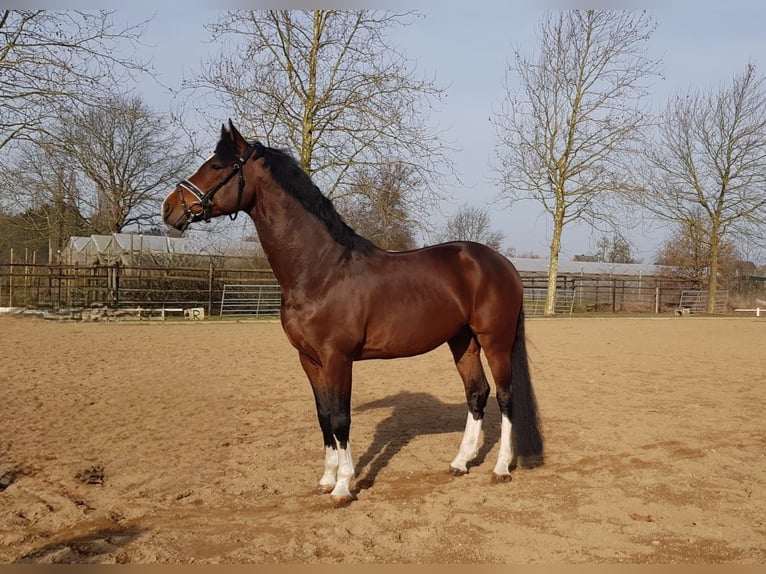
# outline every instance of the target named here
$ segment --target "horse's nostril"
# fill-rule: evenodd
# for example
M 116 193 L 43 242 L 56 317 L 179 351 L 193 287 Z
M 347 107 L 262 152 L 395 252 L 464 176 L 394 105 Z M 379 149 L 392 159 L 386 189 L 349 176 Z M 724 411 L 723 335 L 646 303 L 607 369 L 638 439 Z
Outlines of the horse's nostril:
M 169 215 L 171 208 L 169 204 L 167 203 L 163 203 L 162 210 L 164 216 L 165 216 Z

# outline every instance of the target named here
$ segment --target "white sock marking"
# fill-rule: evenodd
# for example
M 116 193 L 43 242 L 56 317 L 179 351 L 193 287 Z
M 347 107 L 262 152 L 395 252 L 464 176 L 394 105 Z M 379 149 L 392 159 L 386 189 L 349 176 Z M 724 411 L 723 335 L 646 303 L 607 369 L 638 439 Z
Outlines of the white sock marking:
M 472 460 L 478 455 L 483 419 L 475 420 L 473 416 L 469 411 L 463 437 L 458 454 L 449 466 L 455 469 L 463 472 L 467 472 L 467 463 Z
M 331 489 L 336 485 L 338 468 L 339 466 L 338 450 L 327 446 L 325 448 L 325 461 L 324 473 L 320 480 L 320 486 L 324 489 Z
M 346 499 L 351 499 L 352 495 L 350 489 L 350 484 L 355 475 L 355 470 L 349 443 L 345 449 L 338 446 L 337 451 L 338 464 L 337 471 L 337 480 L 330 496 Z
M 498 459 L 494 469 L 495 475 L 510 475 L 509 467 L 511 463 L 513 454 L 512 451 L 511 436 L 512 424 L 507 415 L 503 412 L 501 420 L 501 433 Z

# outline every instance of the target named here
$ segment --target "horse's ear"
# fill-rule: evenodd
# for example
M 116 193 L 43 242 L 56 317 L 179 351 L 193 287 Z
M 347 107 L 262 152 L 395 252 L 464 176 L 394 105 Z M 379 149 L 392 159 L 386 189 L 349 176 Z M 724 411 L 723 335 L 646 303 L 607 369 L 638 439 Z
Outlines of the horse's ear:
M 229 131 L 231 140 L 240 151 L 240 154 L 247 147 L 247 143 L 243 137 L 234 125 L 231 119 L 229 119 Z

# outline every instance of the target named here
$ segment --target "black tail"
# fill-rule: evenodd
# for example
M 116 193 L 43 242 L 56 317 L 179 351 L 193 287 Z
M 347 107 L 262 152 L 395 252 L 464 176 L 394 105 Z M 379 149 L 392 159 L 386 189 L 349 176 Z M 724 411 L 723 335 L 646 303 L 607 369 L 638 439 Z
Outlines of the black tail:
M 516 337 L 511 352 L 511 405 L 512 435 L 514 455 L 519 457 L 521 465 L 525 467 L 535 467 L 543 464 L 544 460 L 543 438 L 539 421 L 537 404 L 530 376 L 525 340 L 524 313 L 522 306 L 517 325 Z

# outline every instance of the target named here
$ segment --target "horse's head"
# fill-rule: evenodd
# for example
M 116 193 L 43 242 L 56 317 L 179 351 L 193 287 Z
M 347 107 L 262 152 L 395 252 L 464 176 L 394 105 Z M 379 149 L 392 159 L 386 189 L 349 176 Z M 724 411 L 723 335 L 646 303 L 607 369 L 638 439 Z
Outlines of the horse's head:
M 202 220 L 208 221 L 212 218 L 227 214 L 234 219 L 239 211 L 252 202 L 246 189 L 244 169 L 248 159 L 256 159 L 262 152 L 262 144 L 248 144 L 229 119 L 229 129 L 222 125 L 221 136 L 213 155 L 207 160 L 187 179 L 179 182 L 175 189 L 167 196 L 162 205 L 161 214 L 165 223 L 179 230 L 185 230 L 191 223 Z

